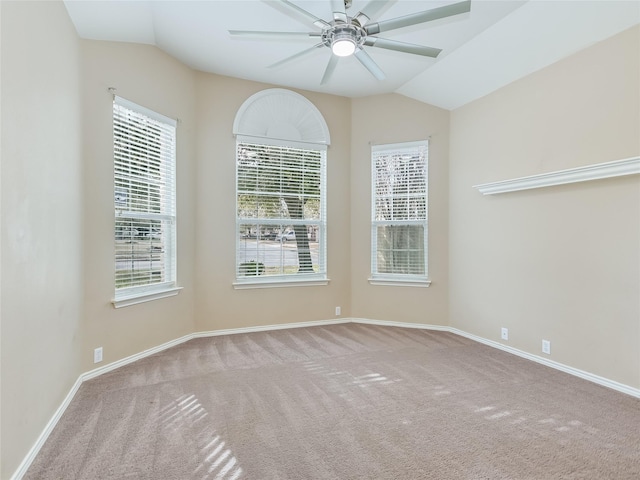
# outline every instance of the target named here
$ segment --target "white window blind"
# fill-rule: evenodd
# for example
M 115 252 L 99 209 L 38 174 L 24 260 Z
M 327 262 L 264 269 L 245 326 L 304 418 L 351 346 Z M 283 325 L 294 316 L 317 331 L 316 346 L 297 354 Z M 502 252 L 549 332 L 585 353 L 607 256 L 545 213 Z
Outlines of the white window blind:
M 271 282 L 279 279 L 288 281 L 322 279 L 326 278 L 325 241 L 325 191 L 326 153 L 324 149 L 304 148 L 259 143 L 239 140 L 237 144 L 236 168 L 237 178 L 237 226 L 236 273 L 238 282 Z
M 373 280 L 426 281 L 428 276 L 427 264 L 428 176 L 428 141 L 372 146 L 372 255 L 371 259 Z
M 116 300 L 176 286 L 176 212 L 175 177 L 176 155 L 176 121 L 116 96 L 113 105 L 115 244 L 115 296 Z

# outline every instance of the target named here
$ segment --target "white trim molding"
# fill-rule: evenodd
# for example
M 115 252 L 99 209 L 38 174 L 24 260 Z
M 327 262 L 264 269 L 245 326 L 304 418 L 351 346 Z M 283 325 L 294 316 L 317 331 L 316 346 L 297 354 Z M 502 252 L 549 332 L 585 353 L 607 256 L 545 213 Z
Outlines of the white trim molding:
M 249 327 L 245 327 L 234 329 L 227 329 L 201 332 L 194 334 L 194 338 L 200 338 L 216 336 L 259 332 L 280 330 L 294 328 L 299 328 L 330 325 L 351 323 L 353 319 L 347 318 L 339 318 L 341 319 L 326 320 L 303 322 L 280 324 L 261 326 Z
M 490 183 L 475 185 L 472 187 L 477 189 L 484 195 L 490 195 L 515 191 L 573 183 L 610 178 L 627 175 L 640 174 L 640 157 L 633 157 L 631 158 L 563 170 Z
M 163 351 L 167 349 L 178 345 L 194 338 L 196 338 L 196 334 L 192 333 L 151 348 L 100 367 L 89 371 L 82 374 L 80 378 L 84 381 L 92 379 L 121 367 Z
M 177 295 L 184 287 L 170 287 L 156 290 L 149 290 L 145 292 L 141 292 L 133 295 L 112 299 L 111 303 L 113 304 L 114 308 L 120 308 L 138 304 L 151 301 L 158 299 L 165 298 Z
M 588 372 L 565 365 L 561 363 L 508 346 L 495 341 L 490 340 L 453 328 L 449 328 L 450 332 L 492 347 L 518 356 L 572 375 L 612 389 L 635 397 L 640 398 L 640 389 L 635 388 Z
M 480 337 L 452 327 L 446 326 L 421 324 L 404 322 L 400 322 L 359 318 L 350 318 L 351 323 L 358 323 L 384 326 L 442 331 L 462 336 L 469 339 L 544 365 L 626 394 L 640 399 L 640 389 L 624 384 L 557 362 L 502 344 L 498 342 Z
M 428 324 L 424 324 L 405 322 L 388 321 L 384 320 L 378 320 L 362 318 L 350 318 L 351 323 L 355 323 L 372 325 L 393 327 L 406 328 L 420 329 L 424 330 L 441 331 L 448 332 L 451 330 L 448 326 Z
M 20 480 L 26 473 L 38 454 L 60 419 L 75 396 L 83 381 L 82 374 L 76 381 L 53 416 L 46 425 L 34 444 L 9 480 Z
M 432 284 L 430 280 L 420 280 L 416 279 L 414 280 L 395 278 L 386 277 L 374 278 L 369 278 L 368 281 L 371 285 L 386 286 L 418 287 L 428 287 Z
M 185 342 L 192 339 L 226 335 L 287 329 L 352 323 L 447 332 L 458 335 L 489 346 L 550 367 L 634 397 L 640 398 L 640 389 L 636 388 L 593 374 L 511 347 L 492 340 L 486 339 L 449 326 L 357 318 L 340 318 L 335 319 L 271 325 L 247 327 L 190 333 L 184 336 L 119 360 L 80 375 L 77 380 L 20 465 L 10 480 L 20 480 L 26 473 L 42 447 L 69 405 L 83 382 L 89 380 L 116 369 Z
M 237 281 L 233 283 L 234 289 L 250 289 L 271 288 L 290 287 L 313 286 L 324 286 L 329 284 L 330 280 L 328 279 L 314 279 L 292 280 L 272 280 L 267 277 L 266 281 Z
M 338 324 L 350 323 L 352 319 L 346 318 L 336 319 L 250 327 L 191 333 L 170 341 L 81 374 L 76 381 L 67 395 L 17 469 L 9 480 L 20 480 L 25 475 L 44 444 L 75 396 L 82 383 L 129 364 L 183 343 L 192 339 L 215 336 L 276 330 Z
M 305 97 L 293 91 L 281 88 L 272 88 L 257 92 L 247 99 L 240 107 L 235 117 L 232 130 L 234 135 L 246 135 L 251 137 L 298 141 L 310 144 L 330 145 L 330 133 L 324 117 L 313 103 Z

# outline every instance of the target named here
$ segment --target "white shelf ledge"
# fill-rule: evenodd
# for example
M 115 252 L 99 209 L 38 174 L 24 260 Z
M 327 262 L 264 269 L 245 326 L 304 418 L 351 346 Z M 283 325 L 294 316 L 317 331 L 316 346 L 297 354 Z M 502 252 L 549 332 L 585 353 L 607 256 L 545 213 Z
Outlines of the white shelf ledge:
M 580 167 L 542 174 L 495 182 L 476 185 L 472 186 L 477 189 L 484 195 L 490 195 L 529 189 L 595 180 L 627 175 L 640 174 L 640 156 L 626 159 Z

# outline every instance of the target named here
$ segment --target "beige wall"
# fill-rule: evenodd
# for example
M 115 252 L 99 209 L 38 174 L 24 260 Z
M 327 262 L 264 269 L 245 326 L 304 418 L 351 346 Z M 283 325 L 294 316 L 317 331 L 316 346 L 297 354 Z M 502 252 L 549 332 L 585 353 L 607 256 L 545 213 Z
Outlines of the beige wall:
M 640 40 L 638 26 L 583 51 L 451 113 L 451 215 L 451 326 L 499 342 L 501 326 L 509 328 L 509 345 L 541 356 L 541 339 L 551 340 L 551 359 L 638 388 L 640 384 L 640 180 L 634 176 L 483 197 L 471 185 L 627 158 L 640 155 Z
M 635 176 L 485 198 L 470 187 L 474 184 L 629 157 L 640 154 L 639 32 L 637 27 L 451 113 L 398 95 L 350 99 L 300 91 L 322 112 L 333 140 L 328 155 L 328 286 L 234 290 L 235 178 L 233 120 L 243 101 L 268 85 L 193 71 L 152 46 L 78 40 L 63 5 L 58 2 L 1 2 L 2 42 L 2 241 L 1 245 L 2 479 L 11 476 L 81 372 L 93 369 L 92 350 L 102 345 L 106 364 L 193 332 L 335 318 L 335 306 L 342 306 L 342 316 L 452 326 L 497 341 L 502 326 L 510 328 L 510 345 L 539 355 L 541 338 L 552 340 L 552 359 L 639 388 L 640 380 L 640 185 Z M 111 97 L 107 88 L 115 86 L 118 95 L 181 121 L 178 127 L 178 278 L 183 291 L 174 297 L 120 309 L 112 307 L 114 267 Z M 418 140 L 430 137 L 429 252 L 431 288 L 370 286 L 370 145 Z
M 194 291 L 195 199 L 195 73 L 155 47 L 114 42 L 82 41 L 84 170 L 84 257 L 85 299 L 84 318 L 86 333 L 82 357 L 82 371 L 93 369 L 93 349 L 102 345 L 104 351 L 104 363 L 109 363 L 177 338 L 194 331 Z M 107 90 L 111 87 L 116 88 L 117 95 L 170 117 L 179 119 L 177 131 L 177 173 L 178 283 L 184 288 L 177 296 L 117 309 L 111 303 L 114 293 L 114 244 L 112 107 L 112 94 Z
M 352 316 L 363 318 L 437 325 L 448 325 L 448 180 L 449 112 L 399 95 L 390 94 L 352 100 L 351 173 L 351 266 Z M 428 243 L 430 288 L 370 285 L 368 281 L 371 271 L 371 144 L 383 144 L 423 140 L 430 136 L 429 153 L 429 231 Z
M 298 92 L 312 102 L 322 114 L 330 129 L 331 145 L 327 154 L 327 266 L 330 283 L 326 286 L 308 286 L 243 290 L 234 290 L 232 284 L 235 279 L 235 152 L 235 140 L 232 134 L 233 121 L 240 106 L 253 94 L 273 86 L 216 75 L 199 73 L 197 85 L 198 110 L 197 167 L 198 172 L 196 220 L 197 224 L 196 271 L 197 307 L 197 330 L 202 331 L 331 319 L 335 317 L 335 306 L 342 306 L 342 317 L 350 316 L 350 300 L 349 227 L 350 221 L 349 186 L 350 102 L 346 98 L 307 92 Z
M 2 1 L 0 5 L 2 46 L 1 54 L 2 82 L 1 89 L 2 227 L 1 270 L 1 462 L 0 477 L 5 479 L 11 476 L 67 394 L 79 375 L 83 336 L 82 313 L 83 284 L 82 279 L 82 179 L 80 81 L 80 55 L 75 31 L 62 3 Z

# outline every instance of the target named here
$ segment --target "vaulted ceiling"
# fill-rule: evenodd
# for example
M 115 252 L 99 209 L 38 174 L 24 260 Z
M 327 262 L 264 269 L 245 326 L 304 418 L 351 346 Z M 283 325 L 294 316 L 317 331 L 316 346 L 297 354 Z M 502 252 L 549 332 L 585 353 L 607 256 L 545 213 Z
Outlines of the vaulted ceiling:
M 331 55 L 330 48 L 316 48 L 295 60 L 274 68 L 272 64 L 303 51 L 318 43 L 318 37 L 262 39 L 244 38 L 230 35 L 229 30 L 320 32 L 309 17 L 278 1 L 269 0 L 161 1 L 134 1 L 124 0 L 92 1 L 66 0 L 65 4 L 78 33 L 83 38 L 155 45 L 193 69 L 289 87 L 353 97 L 395 92 L 433 105 L 452 110 L 640 22 L 640 2 L 632 0 L 498 0 L 471 0 L 471 12 L 378 34 L 384 38 L 443 49 L 438 58 L 432 58 L 367 46 L 365 50 L 385 74 L 385 80 L 378 80 L 353 56 L 340 59 L 329 82 L 320 84 Z M 461 0 L 385 0 L 380 11 L 372 21 L 382 21 L 456 3 Z M 291 0 L 291 3 L 328 22 L 332 20 L 332 2 L 328 0 Z M 354 0 L 346 13 L 353 17 L 368 4 L 369 0 Z

